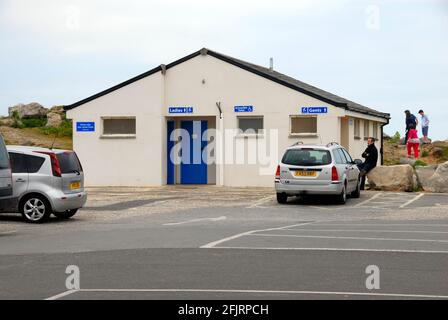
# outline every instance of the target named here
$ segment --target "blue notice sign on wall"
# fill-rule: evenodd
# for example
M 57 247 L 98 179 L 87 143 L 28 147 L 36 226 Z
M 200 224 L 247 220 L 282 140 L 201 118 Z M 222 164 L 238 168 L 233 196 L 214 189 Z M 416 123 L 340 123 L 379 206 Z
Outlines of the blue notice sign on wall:
M 91 132 L 95 131 L 95 122 L 76 122 L 76 131 L 79 132 Z
M 234 112 L 253 112 L 254 108 L 253 106 L 234 106 Z
M 169 107 L 169 113 L 172 114 L 180 114 L 189 113 L 193 113 L 193 107 Z
M 304 114 L 319 114 L 328 113 L 328 108 L 326 107 L 302 107 L 301 109 L 301 113 Z

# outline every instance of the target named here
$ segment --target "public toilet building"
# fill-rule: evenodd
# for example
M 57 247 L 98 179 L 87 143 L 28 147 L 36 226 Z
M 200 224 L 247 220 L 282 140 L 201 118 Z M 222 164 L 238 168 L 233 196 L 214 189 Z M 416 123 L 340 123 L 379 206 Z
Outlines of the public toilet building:
M 381 149 L 383 126 L 388 124 L 390 115 L 361 105 L 309 85 L 273 70 L 224 55 L 204 48 L 172 63 L 160 66 L 97 94 L 71 105 L 65 106 L 68 118 L 73 120 L 73 147 L 80 159 L 84 169 L 86 186 L 157 186 L 169 184 L 212 184 L 230 186 L 273 186 L 275 169 L 286 147 L 300 141 L 306 144 L 326 144 L 330 142 L 338 142 L 347 149 L 354 158 L 360 158 L 366 146 L 366 138 L 370 136 L 377 138 L 377 148 Z

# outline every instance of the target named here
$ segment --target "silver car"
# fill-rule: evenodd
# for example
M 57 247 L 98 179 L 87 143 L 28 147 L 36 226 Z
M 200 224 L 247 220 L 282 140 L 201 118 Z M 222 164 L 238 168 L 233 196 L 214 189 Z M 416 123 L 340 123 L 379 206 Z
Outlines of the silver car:
M 341 146 L 336 143 L 331 143 L 325 146 L 319 145 L 306 145 L 297 143 L 286 150 L 280 164 L 278 165 L 275 178 L 275 187 L 277 194 L 277 202 L 286 204 L 288 196 L 293 196 L 309 194 L 312 195 L 332 195 L 336 197 L 338 202 L 342 204 L 346 203 L 347 195 L 357 198 L 360 196 L 360 172 L 357 166 L 360 160 L 353 160 L 349 153 Z
M 7 146 L 11 165 L 12 173 L 13 191 L 12 202 L 13 206 L 6 211 L 20 212 L 26 221 L 34 223 L 43 222 L 52 214 L 60 218 L 69 218 L 76 214 L 77 210 L 83 206 L 87 199 L 87 195 L 84 189 L 84 173 L 80 162 L 75 152 L 67 150 L 50 149 L 34 147 L 12 146 Z

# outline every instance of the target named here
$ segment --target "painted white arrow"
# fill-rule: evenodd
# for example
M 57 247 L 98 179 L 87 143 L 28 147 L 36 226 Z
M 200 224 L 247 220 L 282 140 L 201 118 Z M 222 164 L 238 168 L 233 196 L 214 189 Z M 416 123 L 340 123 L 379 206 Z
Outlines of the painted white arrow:
M 162 224 L 166 226 L 185 224 L 197 222 L 204 221 L 218 221 L 225 220 L 226 218 L 226 216 L 219 216 L 221 217 L 213 218 L 203 218 L 190 220 L 179 222 L 168 223 Z

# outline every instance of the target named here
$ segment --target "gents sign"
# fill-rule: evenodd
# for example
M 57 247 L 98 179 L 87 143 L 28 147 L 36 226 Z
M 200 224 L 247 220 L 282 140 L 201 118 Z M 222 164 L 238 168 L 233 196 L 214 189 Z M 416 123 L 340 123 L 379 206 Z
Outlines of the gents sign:
M 328 108 L 326 107 L 302 107 L 301 109 L 301 113 L 304 114 L 321 114 L 328 113 Z
M 180 114 L 189 113 L 193 113 L 193 107 L 169 107 L 169 113 L 172 114 Z

